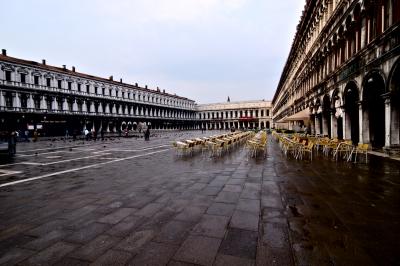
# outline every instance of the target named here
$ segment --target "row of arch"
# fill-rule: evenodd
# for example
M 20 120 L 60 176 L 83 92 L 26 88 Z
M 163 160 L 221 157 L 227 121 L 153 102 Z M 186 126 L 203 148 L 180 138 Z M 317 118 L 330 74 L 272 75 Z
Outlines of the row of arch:
M 332 92 L 314 100 L 310 105 L 312 116 L 311 122 L 313 133 L 325 135 L 335 138 L 351 139 L 354 144 L 361 143 L 369 143 L 375 148 L 381 148 L 400 144 L 399 128 L 400 124 L 400 58 L 393 68 L 389 76 L 386 79 L 385 74 L 378 70 L 372 70 L 365 76 L 359 85 L 354 79 L 346 83 L 343 90 L 335 88 Z

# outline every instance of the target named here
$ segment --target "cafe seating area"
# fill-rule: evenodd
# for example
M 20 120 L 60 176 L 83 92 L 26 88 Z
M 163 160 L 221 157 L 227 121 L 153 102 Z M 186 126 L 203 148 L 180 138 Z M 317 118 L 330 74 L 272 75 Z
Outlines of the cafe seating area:
M 203 156 L 214 157 L 221 157 L 246 142 L 250 138 L 255 134 L 252 132 L 232 132 L 234 133 L 229 133 L 209 136 L 205 137 L 189 139 L 185 140 L 175 141 L 172 144 L 175 150 L 177 156 L 192 156 L 195 154 L 201 153 Z
M 245 148 L 247 151 L 247 158 L 256 158 L 261 155 L 265 158 L 266 157 L 267 147 L 267 135 L 265 131 L 260 131 L 251 138 L 252 139 L 247 140 Z
M 341 140 L 336 138 L 332 139 L 325 136 L 317 136 L 302 134 L 292 134 L 278 133 L 274 131 L 272 134 L 278 142 L 283 154 L 287 157 L 291 157 L 297 160 L 307 159 L 311 161 L 317 155 L 321 153 L 324 158 L 330 158 L 336 161 L 340 160 L 350 162 L 356 162 L 362 160 L 366 163 L 368 160 L 368 151 L 370 148 L 368 144 L 363 144 L 353 145 L 352 140 Z M 363 157 L 358 158 L 359 154 Z

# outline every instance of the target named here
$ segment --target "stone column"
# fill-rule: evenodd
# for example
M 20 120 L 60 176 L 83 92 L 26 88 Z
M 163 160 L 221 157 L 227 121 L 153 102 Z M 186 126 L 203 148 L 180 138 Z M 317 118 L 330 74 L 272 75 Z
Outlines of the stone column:
M 63 110 L 66 111 L 68 110 L 68 106 L 67 99 L 64 98 L 62 99 L 63 103 Z
M 390 95 L 387 95 L 385 98 L 385 147 L 390 147 L 391 145 L 391 106 L 391 102 Z
M 320 124 L 318 114 L 316 114 L 315 117 L 315 134 L 321 134 L 320 129 Z
M 21 106 L 20 93 L 15 93 L 15 96 L 13 100 L 14 100 L 13 105 L 14 108 L 20 108 Z
M 54 97 L 52 103 L 52 110 L 57 111 L 58 110 L 58 106 L 57 97 Z
M 349 136 L 350 135 L 346 132 L 347 128 L 347 124 L 346 126 L 347 120 L 346 115 L 346 111 L 343 107 L 342 110 L 342 123 L 343 131 L 342 129 L 343 133 L 343 139 L 347 139 Z
M 46 96 L 41 96 L 40 107 L 41 110 L 46 110 L 47 108 L 47 103 L 45 97 Z
M 72 111 L 77 112 L 78 110 L 77 102 L 76 99 L 74 99 L 73 104 L 73 106 Z
M 34 107 L 33 97 L 32 94 L 29 94 L 29 96 L 27 102 L 27 106 L 29 109 L 33 109 Z
M 364 141 L 363 132 L 364 128 L 363 119 L 363 105 L 361 101 L 359 103 L 358 101 L 359 113 L 359 143 L 365 143 Z
M 337 120 L 335 116 L 335 111 L 331 111 L 331 138 L 335 138 L 339 137 L 337 135 Z
M 0 91 L 0 106 L 3 107 L 5 106 L 5 98 L 3 94 L 3 91 Z
M 87 104 L 86 100 L 84 100 L 82 106 L 82 112 L 85 112 L 86 114 L 87 110 Z

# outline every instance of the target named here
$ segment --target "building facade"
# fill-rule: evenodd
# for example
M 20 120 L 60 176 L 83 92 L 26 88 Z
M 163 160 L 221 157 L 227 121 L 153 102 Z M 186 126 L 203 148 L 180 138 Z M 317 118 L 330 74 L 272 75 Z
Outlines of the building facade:
M 4 49 L 0 57 L 0 131 L 9 130 L 40 130 L 46 135 L 64 135 L 68 129 L 70 135 L 74 131 L 82 132 L 85 128 L 91 130 L 109 132 L 117 132 L 134 129 L 141 125 L 149 126 L 154 129 L 187 129 L 195 127 L 196 109 L 195 102 L 186 98 L 166 93 L 158 89 L 154 90 L 124 83 L 120 81 L 114 81 L 112 77 L 106 79 L 76 72 L 75 67 L 69 70 L 65 66 L 61 68 L 47 65 L 44 60 L 40 63 L 9 57 Z
M 272 109 L 271 102 L 262 100 L 263 101 L 252 101 L 232 102 L 209 104 L 199 105 L 197 109 L 197 118 L 200 128 L 209 129 L 229 129 L 233 127 L 237 129 L 252 128 L 272 128 Z
M 400 128 L 400 1 L 396 0 L 317 0 L 307 1 L 285 66 L 273 100 L 274 122 L 289 128 L 296 124 L 306 123 L 313 133 L 324 135 L 334 138 L 350 139 L 355 143 L 367 143 L 376 148 L 383 148 L 388 151 L 397 151 L 400 143 L 399 126 Z

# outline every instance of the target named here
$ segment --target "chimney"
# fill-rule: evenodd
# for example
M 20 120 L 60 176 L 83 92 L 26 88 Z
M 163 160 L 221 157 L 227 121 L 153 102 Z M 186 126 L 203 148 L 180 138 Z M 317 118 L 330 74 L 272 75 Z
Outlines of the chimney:
M 46 60 L 44 59 L 42 59 L 42 64 L 45 65 L 46 65 Z
M 112 74 L 109 78 L 110 81 L 113 81 L 113 77 Z
M 7 56 L 7 52 L 6 49 L 2 49 L 2 55 Z
M 165 93 L 165 89 L 163 89 L 163 93 Z
M 123 79 L 121 77 L 120 79 L 120 83 L 123 83 Z
M 66 65 L 62 65 L 64 70 L 68 69 L 66 67 Z
M 135 87 L 138 87 L 138 83 L 135 83 Z
M 148 89 L 148 85 L 145 85 L 145 89 Z
M 75 66 L 72 66 L 72 72 L 75 72 L 76 71 Z

